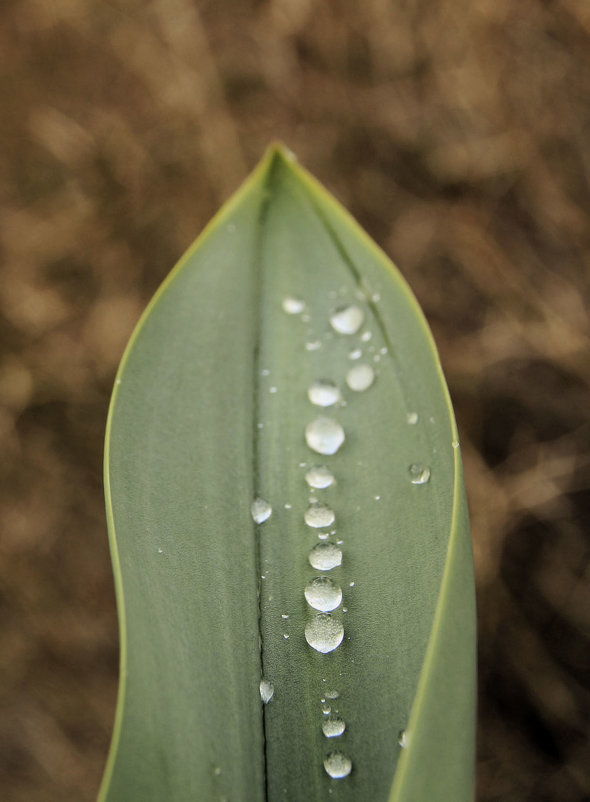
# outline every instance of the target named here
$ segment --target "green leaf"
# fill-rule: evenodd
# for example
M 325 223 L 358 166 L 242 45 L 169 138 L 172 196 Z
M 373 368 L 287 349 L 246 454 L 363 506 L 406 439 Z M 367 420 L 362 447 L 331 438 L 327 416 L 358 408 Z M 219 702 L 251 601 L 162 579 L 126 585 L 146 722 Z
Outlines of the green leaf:
M 121 682 L 114 737 L 99 799 L 111 802 L 314 800 L 468 801 L 473 795 L 474 694 L 474 610 L 472 560 L 457 434 L 448 395 L 432 339 L 415 299 L 394 267 L 337 203 L 280 148 L 272 148 L 252 177 L 206 229 L 160 288 L 134 333 L 119 370 L 108 423 L 105 472 L 107 509 L 121 630 Z M 306 427 L 320 416 L 338 422 L 346 437 L 334 454 L 316 454 L 306 440 Z M 330 577 L 311 588 L 344 598 L 338 609 L 322 614 L 307 603 L 303 589 L 318 576 Z M 322 542 L 342 551 L 342 564 L 322 572 L 309 563 L 310 550 Z M 313 642 L 325 641 L 324 627 L 345 631 L 342 643 L 327 654 L 311 648 L 304 633 L 312 626 L 320 629 Z M 339 394 L 337 403 L 324 409 L 311 403 L 307 390 L 317 380 L 332 381 L 319 395 Z M 326 465 L 336 480 L 327 488 L 309 488 L 305 476 L 313 465 Z M 258 496 L 273 506 L 270 518 L 256 525 L 250 507 Z M 330 318 L 343 307 L 364 321 L 354 333 L 338 332 L 349 318 Z M 353 767 L 347 777 L 333 779 L 323 763 L 335 751 L 334 764 Z M 263 677 L 275 686 L 273 698 L 263 706 L 258 688 Z M 345 721 L 344 734 L 326 738 L 322 723 Z M 306 523 L 331 518 L 322 503 L 335 513 L 335 524 L 317 528 Z M 406 749 L 397 743 L 404 730 Z

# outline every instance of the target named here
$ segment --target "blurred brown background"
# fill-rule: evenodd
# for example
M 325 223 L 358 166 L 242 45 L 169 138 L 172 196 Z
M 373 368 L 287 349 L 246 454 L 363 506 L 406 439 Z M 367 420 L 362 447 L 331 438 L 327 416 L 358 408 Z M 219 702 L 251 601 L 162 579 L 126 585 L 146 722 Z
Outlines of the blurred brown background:
M 117 684 L 117 627 L 102 498 L 102 440 L 111 385 L 124 344 L 144 305 L 182 252 L 276 137 L 285 141 L 397 262 L 418 296 L 436 335 L 461 430 L 473 526 L 480 622 L 479 801 L 590 800 L 589 687 L 590 666 L 589 501 L 590 457 L 588 302 L 590 123 L 590 4 L 583 0 L 176 0 L 5 0 L 0 6 L 1 95 L 0 220 L 0 798 L 9 802 L 94 801 L 108 748 Z

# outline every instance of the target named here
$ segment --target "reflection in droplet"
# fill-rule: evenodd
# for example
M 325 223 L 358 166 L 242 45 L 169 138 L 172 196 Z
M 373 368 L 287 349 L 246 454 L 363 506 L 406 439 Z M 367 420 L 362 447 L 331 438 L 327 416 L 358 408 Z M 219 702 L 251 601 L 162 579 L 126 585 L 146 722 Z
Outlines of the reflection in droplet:
M 334 476 L 330 470 L 325 466 L 312 466 L 305 475 L 306 482 L 311 488 L 318 489 L 323 489 L 332 485 L 335 480 Z
M 312 567 L 321 571 L 329 571 L 341 565 L 343 556 L 342 551 L 339 547 L 331 543 L 322 542 L 317 545 L 309 552 L 308 559 Z
M 352 769 L 352 764 L 350 759 L 340 752 L 333 752 L 324 759 L 324 766 L 325 770 L 329 776 L 335 779 L 343 778 L 349 775 Z
M 344 635 L 344 628 L 341 622 L 329 613 L 321 613 L 313 617 L 307 624 L 305 628 L 305 637 L 309 645 L 317 651 L 321 653 L 328 653 L 336 649 L 342 642 Z
M 429 481 L 431 474 L 430 468 L 419 463 L 413 463 L 409 468 L 410 475 L 412 484 L 419 485 L 425 484 Z
M 262 679 L 259 686 L 261 699 L 264 704 L 266 704 L 272 699 L 274 692 L 274 688 L 273 683 L 265 679 Z
M 342 600 L 342 591 L 339 585 L 330 578 L 323 576 L 313 578 L 306 586 L 304 593 L 307 603 L 315 609 L 324 612 L 329 612 L 338 608 Z
M 341 396 L 339 388 L 331 381 L 323 379 L 314 382 L 310 386 L 307 393 L 310 401 L 316 406 L 325 407 L 331 406 L 341 400 Z
M 345 439 L 345 433 L 340 423 L 328 417 L 318 417 L 306 426 L 305 433 L 305 437 L 308 447 L 318 453 L 325 455 L 332 455 L 336 453 L 342 445 Z
M 351 335 L 356 333 L 360 328 L 364 320 L 364 313 L 362 309 L 355 305 L 349 305 L 335 311 L 330 317 L 330 322 L 334 330 L 341 334 Z
M 301 313 L 305 307 L 304 303 L 301 299 L 294 297 L 289 296 L 283 299 L 282 303 L 282 307 L 285 312 L 293 315 Z
M 306 511 L 304 515 L 305 523 L 309 526 L 315 528 L 322 528 L 331 525 L 335 520 L 335 513 L 330 507 L 322 503 L 314 503 Z
M 258 524 L 265 522 L 272 514 L 272 506 L 265 500 L 259 497 L 252 502 L 251 509 L 251 514 L 254 521 Z
M 322 730 L 325 737 L 329 738 L 338 737 L 343 734 L 346 728 L 345 722 L 341 719 L 336 717 L 332 717 L 322 722 Z
M 349 370 L 346 377 L 346 382 L 350 389 L 357 392 L 361 392 L 367 389 L 373 384 L 375 377 L 374 369 L 370 365 L 364 364 L 358 364 Z

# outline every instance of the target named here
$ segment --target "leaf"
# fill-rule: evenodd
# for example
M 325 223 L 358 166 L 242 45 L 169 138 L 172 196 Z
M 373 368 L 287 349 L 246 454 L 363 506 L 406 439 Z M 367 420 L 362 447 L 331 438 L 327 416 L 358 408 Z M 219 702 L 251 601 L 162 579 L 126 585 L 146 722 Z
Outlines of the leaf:
M 107 427 L 105 472 L 107 510 L 121 631 L 121 680 L 114 735 L 100 798 L 107 801 L 315 800 L 468 801 L 473 795 L 474 693 L 474 611 L 472 561 L 457 435 L 448 395 L 432 339 L 415 299 L 393 266 L 336 202 L 280 148 L 272 148 L 258 169 L 197 240 L 158 291 L 132 337 L 118 373 Z M 333 454 L 316 454 L 313 423 L 320 417 L 338 422 L 346 438 Z M 342 551 L 342 565 L 321 572 L 309 563 L 310 550 L 322 542 Z M 307 604 L 303 588 L 316 577 L 329 577 L 310 587 L 319 597 L 344 595 L 338 609 L 322 613 Z M 316 465 L 326 466 L 336 479 L 330 487 L 310 489 L 304 476 Z M 272 515 L 258 525 L 251 519 L 251 503 L 258 497 L 272 506 Z M 318 380 L 333 382 L 316 387 L 316 396 L 341 398 L 333 407 L 315 407 L 306 392 Z M 307 644 L 306 625 L 320 631 L 307 637 L 318 646 L 335 645 L 341 625 L 345 634 L 340 646 L 324 654 Z M 263 706 L 258 688 L 262 677 L 275 688 L 271 700 Z M 326 758 L 344 774 L 351 764 L 350 775 L 333 780 L 323 766 Z M 337 729 L 345 722 L 344 734 L 327 739 L 321 724 Z M 408 748 L 397 744 L 403 730 Z

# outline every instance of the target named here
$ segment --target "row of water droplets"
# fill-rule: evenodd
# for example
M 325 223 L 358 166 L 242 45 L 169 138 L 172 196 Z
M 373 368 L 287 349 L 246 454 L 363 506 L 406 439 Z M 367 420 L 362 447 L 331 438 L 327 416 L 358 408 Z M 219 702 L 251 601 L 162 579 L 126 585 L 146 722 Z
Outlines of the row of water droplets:
M 318 531 L 319 542 L 309 551 L 308 560 L 313 568 L 321 573 L 309 581 L 304 589 L 304 598 L 313 612 L 305 627 L 305 638 L 310 647 L 323 654 L 331 652 L 338 648 L 344 639 L 344 627 L 340 619 L 333 614 L 342 604 L 343 597 L 341 585 L 325 573 L 341 566 L 343 560 L 342 541 L 332 542 L 329 538 L 337 533 L 335 529 L 327 530 L 335 525 L 336 515 L 330 507 L 313 495 L 304 516 L 305 524 Z M 346 436 L 342 425 L 334 418 L 322 413 L 305 425 L 304 436 L 307 446 L 316 453 L 328 457 L 335 455 L 345 442 Z M 363 356 L 363 348 L 353 348 L 349 353 L 349 359 L 355 363 L 346 373 L 345 380 L 347 387 L 355 393 L 365 392 L 374 384 L 376 378 L 374 366 L 368 361 L 359 361 Z M 337 309 L 329 318 L 332 331 L 343 336 L 357 334 L 363 325 L 365 316 L 362 308 L 354 303 Z M 345 405 L 339 385 L 327 379 L 318 379 L 309 386 L 307 393 L 310 404 L 323 409 Z M 346 727 L 344 720 L 333 714 L 329 700 L 340 696 L 334 691 L 321 698 L 323 716 L 322 731 L 326 738 L 337 738 L 344 734 Z M 331 778 L 338 779 L 348 776 L 352 769 L 352 761 L 342 751 L 328 753 L 324 760 L 325 771 Z M 335 484 L 335 476 L 326 464 L 311 466 L 304 476 L 311 491 L 323 490 Z M 252 504 L 252 517 L 257 524 L 263 524 L 272 514 L 272 506 L 263 498 L 256 498 Z M 309 321 L 304 302 L 298 298 L 286 297 L 281 306 L 288 315 L 300 315 L 305 322 Z M 410 481 L 414 484 L 426 484 L 430 478 L 430 467 L 415 463 L 409 466 Z M 272 699 L 274 692 L 273 683 L 263 678 L 260 684 L 261 699 L 266 704 Z M 368 346 L 375 363 L 388 352 L 385 347 L 376 352 L 374 347 Z M 306 343 L 306 349 L 311 352 L 322 347 L 321 341 L 314 340 Z M 373 334 L 367 329 L 359 336 L 362 344 L 369 344 Z M 418 423 L 418 413 L 408 412 L 407 422 L 411 425 Z M 402 732 L 398 741 L 402 747 L 406 746 L 406 734 Z M 277 386 L 270 386 L 270 393 L 277 392 Z M 374 295 L 371 300 L 375 303 L 380 299 Z

